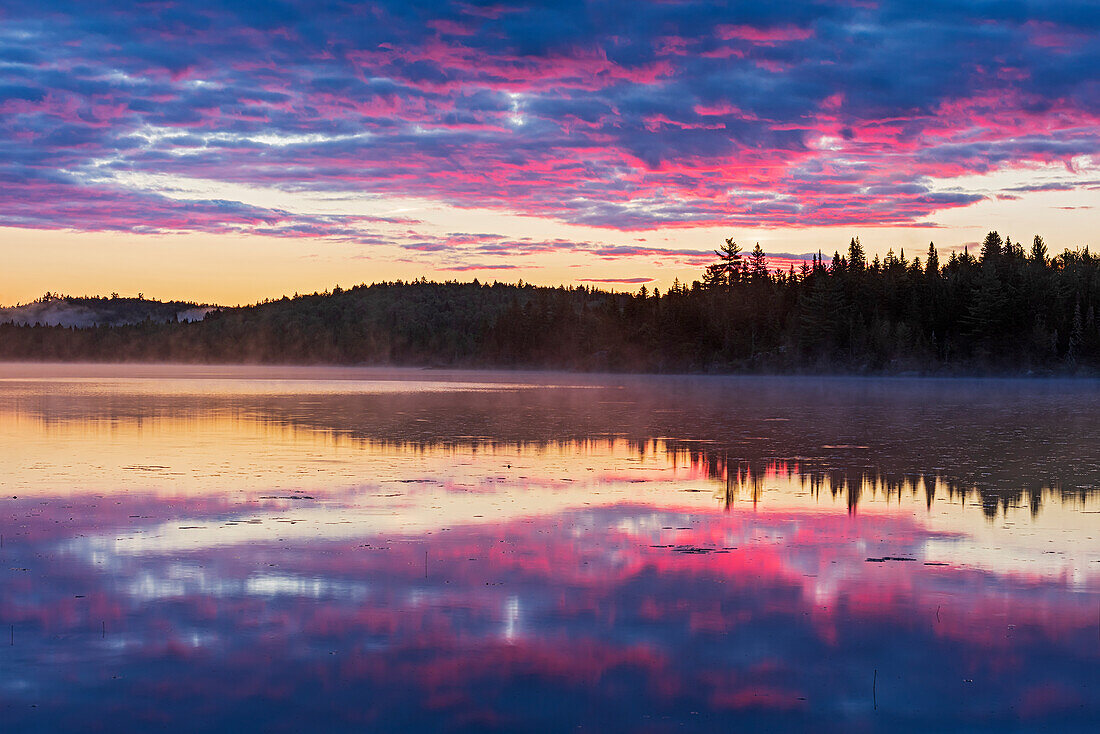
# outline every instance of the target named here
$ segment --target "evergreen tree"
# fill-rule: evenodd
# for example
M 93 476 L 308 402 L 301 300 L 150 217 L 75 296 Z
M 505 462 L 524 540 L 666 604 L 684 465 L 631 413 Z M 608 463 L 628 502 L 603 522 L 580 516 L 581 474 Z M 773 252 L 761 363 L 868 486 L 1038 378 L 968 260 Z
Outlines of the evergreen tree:
M 711 288 L 718 287 L 728 290 L 741 279 L 741 247 L 731 238 L 727 238 L 724 245 L 714 252 L 719 259 L 718 262 L 708 266 L 704 274 L 704 286 Z
M 938 253 L 932 241 L 929 245 L 925 269 L 925 273 L 930 276 L 939 276 L 939 266 Z
M 998 260 L 1002 254 L 1003 242 L 999 234 L 995 231 L 991 231 L 986 236 L 983 242 L 981 250 L 981 262 L 991 261 L 994 262 Z
M 768 273 L 766 256 L 758 241 L 748 259 L 748 273 L 751 279 L 755 282 L 768 279 Z
M 847 261 L 849 272 L 860 273 L 866 270 L 867 262 L 864 250 L 858 237 L 853 237 L 850 242 Z
M 1033 239 L 1031 251 L 1031 259 L 1033 263 L 1047 265 L 1048 255 L 1047 248 L 1042 237 L 1036 234 Z

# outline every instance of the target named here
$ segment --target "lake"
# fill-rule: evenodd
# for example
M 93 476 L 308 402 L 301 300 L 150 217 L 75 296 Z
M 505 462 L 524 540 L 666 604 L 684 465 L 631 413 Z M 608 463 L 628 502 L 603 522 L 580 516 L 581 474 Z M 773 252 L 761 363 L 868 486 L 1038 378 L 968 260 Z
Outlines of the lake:
M 5 732 L 549 731 L 1092 732 L 1100 730 L 1100 387 L 1096 381 L 626 376 L 328 368 L 0 365 L 0 718 Z

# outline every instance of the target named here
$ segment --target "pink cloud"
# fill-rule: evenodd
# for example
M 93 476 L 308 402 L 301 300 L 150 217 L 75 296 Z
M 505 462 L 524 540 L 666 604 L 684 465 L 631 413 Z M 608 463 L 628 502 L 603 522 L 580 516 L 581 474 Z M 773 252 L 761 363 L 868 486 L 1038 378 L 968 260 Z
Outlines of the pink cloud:
M 640 284 L 654 282 L 655 278 L 637 277 L 635 278 L 581 278 L 575 279 L 579 282 L 604 283 L 613 284 Z
M 763 28 L 746 25 L 720 25 L 716 30 L 716 35 L 723 40 L 742 40 L 761 45 L 770 45 L 795 41 L 803 41 L 813 37 L 813 30 L 809 28 L 801 28 L 793 26 L 784 26 L 768 28 Z
M 86 229 L 241 231 L 250 227 L 305 233 L 306 225 L 225 202 L 190 208 L 109 183 L 114 170 L 315 192 L 349 190 L 362 195 L 422 197 L 459 207 L 490 209 L 623 231 L 704 226 L 926 225 L 935 214 L 986 199 L 986 190 L 942 192 L 936 180 L 1058 162 L 1069 169 L 1100 146 L 1100 118 L 1087 53 L 1093 34 L 1037 7 L 1030 17 L 974 17 L 966 8 L 927 17 L 896 8 L 888 18 L 874 4 L 791 5 L 779 25 L 712 9 L 705 23 L 664 3 L 637 3 L 628 18 L 604 17 L 590 24 L 547 6 L 538 18 L 546 33 L 521 31 L 536 18 L 526 6 L 454 7 L 453 12 L 412 16 L 383 2 L 349 12 L 317 11 L 310 33 L 289 19 L 260 28 L 213 8 L 196 11 L 203 23 L 154 24 L 118 13 L 119 32 L 90 35 L 67 23 L 34 25 L 49 42 L 2 41 L 22 63 L 12 67 L 0 106 L 0 137 L 8 152 L 0 166 L 2 223 L 17 226 Z M 856 45 L 832 31 L 857 23 L 867 40 Z M 926 73 L 907 78 L 910 66 Z

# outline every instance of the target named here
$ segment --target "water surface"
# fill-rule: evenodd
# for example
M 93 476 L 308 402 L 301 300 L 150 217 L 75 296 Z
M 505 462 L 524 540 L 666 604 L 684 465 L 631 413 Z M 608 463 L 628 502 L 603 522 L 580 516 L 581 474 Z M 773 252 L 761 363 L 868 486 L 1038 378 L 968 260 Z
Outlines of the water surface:
M 1083 381 L 625 377 L 395 370 L 10 365 L 0 367 L 0 604 L 0 715 L 5 731 L 565 731 L 1097 731 L 1100 714 L 1100 383 Z

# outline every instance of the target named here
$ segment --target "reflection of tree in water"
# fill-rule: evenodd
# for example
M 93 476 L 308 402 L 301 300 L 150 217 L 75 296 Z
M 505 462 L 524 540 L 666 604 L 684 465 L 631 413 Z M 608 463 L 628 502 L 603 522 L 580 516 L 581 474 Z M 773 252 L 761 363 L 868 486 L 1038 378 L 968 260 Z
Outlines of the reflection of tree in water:
M 747 499 L 755 508 L 767 491 L 769 481 L 780 479 L 802 486 L 812 498 L 845 498 L 849 513 L 854 514 L 862 501 L 872 498 L 901 501 L 922 498 L 929 509 L 937 498 L 964 505 L 976 502 L 990 521 L 1010 510 L 1027 508 L 1033 517 L 1040 512 L 1045 498 L 1056 497 L 1060 503 L 1080 503 L 1099 492 L 1095 486 L 1066 485 L 1057 481 L 1044 482 L 1034 478 L 1020 478 L 1013 488 L 1004 487 L 1004 482 L 985 485 L 962 481 L 944 473 L 896 472 L 864 465 L 843 466 L 813 458 L 801 457 L 786 460 L 771 458 L 736 458 L 727 451 L 698 444 L 658 439 L 625 439 L 615 435 L 592 436 L 584 439 L 508 441 L 481 436 L 460 436 L 444 438 L 384 439 L 363 436 L 360 432 L 313 427 L 251 414 L 247 411 L 232 410 L 222 418 L 245 425 L 260 425 L 273 435 L 301 437 L 382 452 L 410 453 L 428 456 L 499 452 L 538 455 L 549 453 L 584 455 L 606 453 L 621 448 L 640 459 L 665 456 L 674 468 L 689 468 L 692 473 L 720 484 L 715 494 L 726 510 Z M 145 416 L 134 419 L 139 426 L 156 419 Z M 99 423 L 94 419 L 77 419 L 87 427 Z M 182 419 L 202 423 L 202 416 L 190 415 Z M 55 417 L 46 420 L 48 425 L 64 422 Z M 117 415 L 108 422 L 118 425 Z
M 635 383 L 617 386 L 612 381 L 577 386 L 377 393 L 309 392 L 334 383 L 308 381 L 285 393 L 226 389 L 210 393 L 28 391 L 26 395 L 0 394 L 0 414 L 38 418 L 44 425 L 79 424 L 93 431 L 171 422 L 190 431 L 219 430 L 332 442 L 384 451 L 433 453 L 482 451 L 557 452 L 566 455 L 624 450 L 640 457 L 662 455 L 744 496 L 758 501 L 769 477 L 779 474 L 797 478 L 813 496 L 842 497 L 854 512 L 866 497 L 922 499 L 929 505 L 939 498 L 979 506 L 990 519 L 1017 507 L 1038 513 L 1044 501 L 1078 502 L 1096 493 L 1100 474 L 1100 392 L 1074 383 L 997 383 L 774 379 L 639 378 Z
M 1035 481 L 1022 481 L 1020 487 L 1014 490 L 966 485 L 935 474 L 921 473 L 905 475 L 894 475 L 857 468 L 823 467 L 812 461 L 755 460 L 730 459 L 728 455 L 689 448 L 670 448 L 670 455 L 677 455 L 680 461 L 704 471 L 709 478 L 724 485 L 716 493 L 726 510 L 747 499 L 755 507 L 764 495 L 769 481 L 780 479 L 797 483 L 816 499 L 828 494 L 832 499 L 845 498 L 850 513 L 855 513 L 861 501 L 870 497 L 880 497 L 887 501 L 923 498 L 927 508 L 931 508 L 937 497 L 964 505 L 975 500 L 990 520 L 1012 509 L 1028 509 L 1033 517 L 1041 511 L 1044 497 L 1054 495 L 1062 502 L 1084 502 L 1095 490 L 1077 487 L 1068 489 Z

